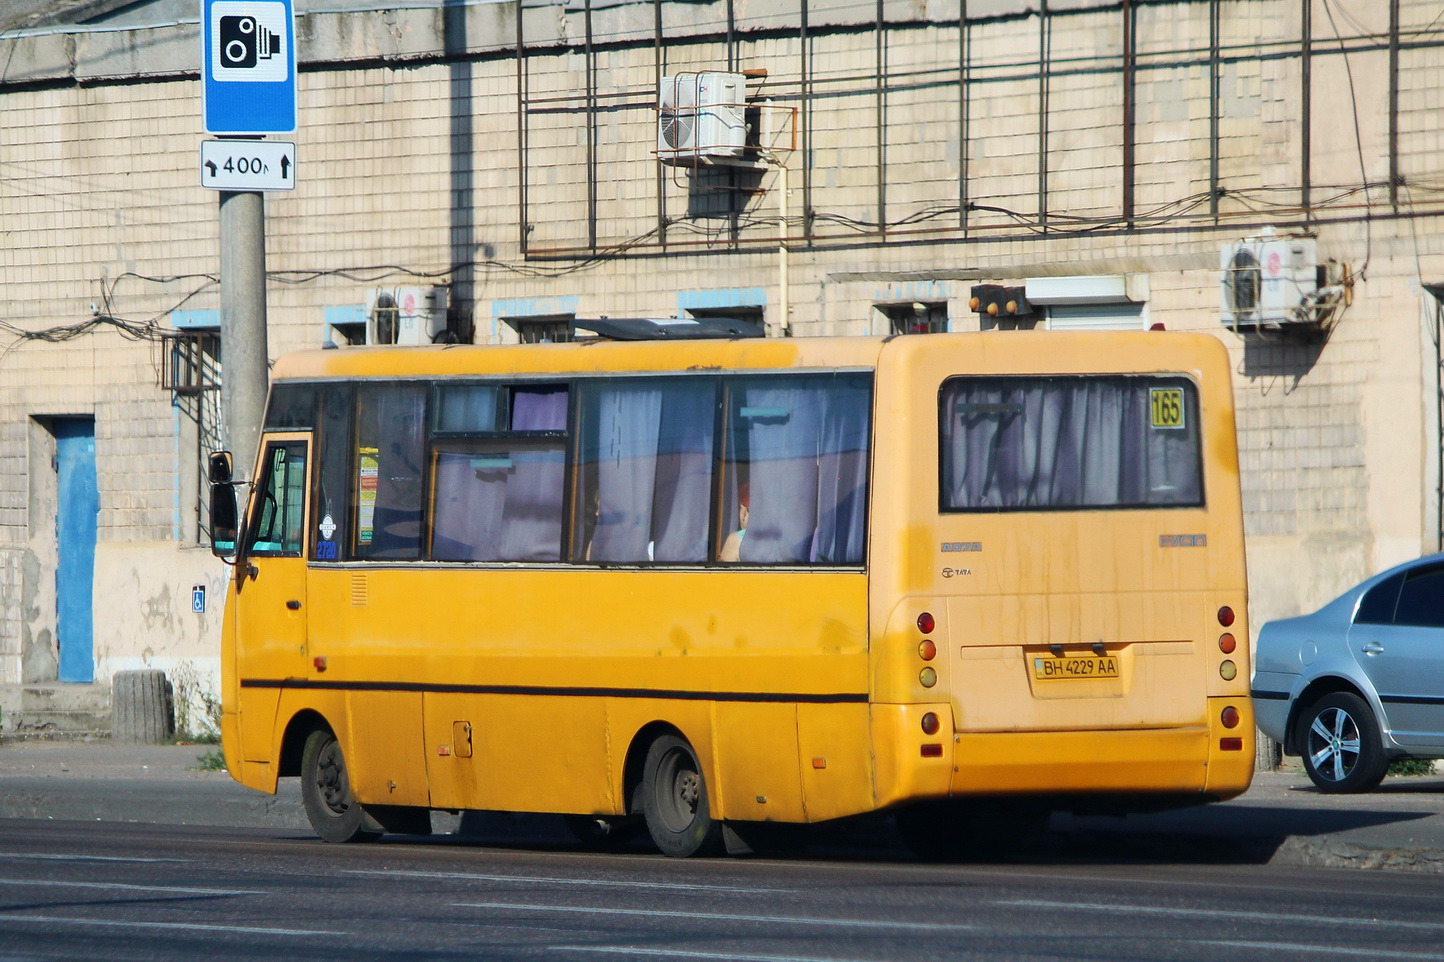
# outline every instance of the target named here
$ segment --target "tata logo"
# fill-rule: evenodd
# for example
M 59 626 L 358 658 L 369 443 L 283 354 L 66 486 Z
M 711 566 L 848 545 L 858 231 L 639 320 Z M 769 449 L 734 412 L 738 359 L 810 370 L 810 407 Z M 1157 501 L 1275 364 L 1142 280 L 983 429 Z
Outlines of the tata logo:
M 1206 534 L 1165 534 L 1159 536 L 1159 547 L 1164 548 L 1180 548 L 1203 547 L 1207 545 Z
M 941 552 L 979 552 L 982 550 L 980 542 L 945 542 L 941 544 Z

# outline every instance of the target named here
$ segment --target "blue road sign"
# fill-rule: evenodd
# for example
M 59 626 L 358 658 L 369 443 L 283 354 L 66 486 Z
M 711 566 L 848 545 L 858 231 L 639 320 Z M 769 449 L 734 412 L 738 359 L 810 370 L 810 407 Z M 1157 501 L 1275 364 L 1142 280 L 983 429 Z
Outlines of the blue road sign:
M 296 98 L 293 0 L 202 0 L 202 71 L 205 132 L 213 134 L 257 135 L 294 132 L 296 128 Z

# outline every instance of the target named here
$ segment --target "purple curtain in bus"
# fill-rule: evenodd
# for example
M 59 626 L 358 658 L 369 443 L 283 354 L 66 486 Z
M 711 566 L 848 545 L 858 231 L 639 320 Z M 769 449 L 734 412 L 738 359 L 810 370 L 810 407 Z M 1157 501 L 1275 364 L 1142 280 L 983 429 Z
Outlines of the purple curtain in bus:
M 707 381 L 666 383 L 608 384 L 588 389 L 583 396 L 584 419 L 594 419 L 596 433 L 583 447 L 583 462 L 595 466 L 594 522 L 586 559 L 596 563 L 699 562 L 706 560 L 715 387 Z
M 864 561 L 867 445 L 871 395 L 865 380 L 850 381 L 841 377 L 825 380 L 816 378 L 776 379 L 740 384 L 737 423 L 744 437 L 737 439 L 733 449 L 746 456 L 749 493 L 749 520 L 738 557 L 745 564 L 860 564 Z
M 565 387 L 541 387 L 537 388 L 517 388 L 513 390 L 511 431 L 565 431 L 567 426 L 567 410 L 568 392 Z
M 469 445 L 466 451 L 438 451 L 436 467 L 436 504 L 432 555 L 439 561 L 559 561 L 562 525 L 561 494 L 565 464 L 564 450 L 561 441 L 540 441 L 501 440 Z
M 560 560 L 565 472 L 565 442 L 560 438 L 492 438 L 463 442 L 455 449 L 438 451 L 436 464 L 434 533 L 432 556 L 439 560 L 543 562 Z M 514 389 L 511 427 L 513 431 L 565 431 L 567 418 L 567 392 L 565 388 Z
M 974 378 L 951 380 L 942 393 L 942 433 L 943 507 L 955 510 L 989 510 L 1058 507 L 1097 507 L 1200 504 L 1201 482 L 1197 438 L 1197 412 L 1192 385 L 1176 380 L 1113 377 L 1036 379 Z M 1155 427 L 1150 420 L 1150 389 L 1163 385 L 1184 391 L 1186 416 L 1183 427 Z

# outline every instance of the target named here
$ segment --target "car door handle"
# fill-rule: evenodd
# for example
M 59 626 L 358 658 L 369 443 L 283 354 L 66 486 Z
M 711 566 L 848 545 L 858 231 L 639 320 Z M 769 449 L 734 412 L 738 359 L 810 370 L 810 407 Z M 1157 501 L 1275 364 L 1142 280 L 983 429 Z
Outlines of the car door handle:
M 1375 655 L 1382 654 L 1385 648 L 1380 644 L 1376 642 L 1371 642 L 1363 646 L 1362 651 L 1368 655 Z

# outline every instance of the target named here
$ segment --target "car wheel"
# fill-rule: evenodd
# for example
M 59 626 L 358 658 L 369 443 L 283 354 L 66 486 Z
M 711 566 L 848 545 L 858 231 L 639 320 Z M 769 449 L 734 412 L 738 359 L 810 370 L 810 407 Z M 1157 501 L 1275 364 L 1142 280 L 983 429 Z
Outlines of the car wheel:
M 1321 791 L 1329 793 L 1357 793 L 1371 790 L 1379 784 L 1387 768 L 1379 725 L 1367 703 L 1360 697 L 1349 692 L 1336 692 L 1324 696 L 1310 705 L 1298 717 L 1295 742 L 1301 753 L 1305 770 L 1311 780 Z
M 365 812 L 352 793 L 347 765 L 339 742 L 329 730 L 312 731 L 303 748 L 301 785 L 304 807 L 309 821 L 319 836 L 327 842 L 341 843 L 373 841 L 382 834 L 368 827 Z
M 650 745 L 644 768 L 641 805 L 645 823 L 654 842 L 665 855 L 679 857 L 714 853 L 721 848 L 721 824 L 711 817 L 708 788 L 698 758 L 685 740 L 672 735 L 663 735 Z

